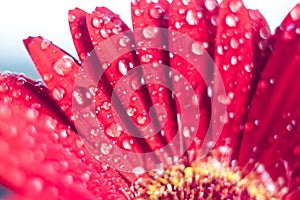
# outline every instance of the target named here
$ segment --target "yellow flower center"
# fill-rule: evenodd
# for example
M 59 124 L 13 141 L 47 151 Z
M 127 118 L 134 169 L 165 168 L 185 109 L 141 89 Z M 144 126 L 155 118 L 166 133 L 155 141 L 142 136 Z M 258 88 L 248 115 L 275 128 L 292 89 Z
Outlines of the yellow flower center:
M 194 162 L 191 166 L 179 165 L 169 166 L 161 172 L 147 172 L 136 181 L 132 187 L 133 191 L 132 198 L 136 200 L 148 199 L 152 200 L 163 199 L 192 200 L 210 199 L 221 200 L 237 199 L 238 200 L 242 199 L 247 200 L 276 200 L 281 198 L 276 194 L 272 194 L 266 189 L 264 185 L 254 174 L 250 174 L 243 178 L 239 171 L 235 171 L 228 167 L 224 166 L 215 160 L 211 159 L 208 159 L 200 162 Z

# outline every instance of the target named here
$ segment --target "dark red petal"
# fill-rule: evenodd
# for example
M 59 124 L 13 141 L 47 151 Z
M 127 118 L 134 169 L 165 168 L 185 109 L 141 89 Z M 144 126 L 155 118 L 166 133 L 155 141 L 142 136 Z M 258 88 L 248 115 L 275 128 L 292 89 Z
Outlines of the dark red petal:
M 284 181 L 283 186 L 287 186 L 290 193 L 300 185 L 300 176 L 299 171 L 300 163 L 299 158 L 300 128 L 299 124 L 300 118 L 300 111 L 299 107 L 300 89 L 298 82 L 300 70 L 300 59 L 299 55 L 300 49 L 300 37 L 299 33 L 300 21 L 299 12 L 300 14 L 300 5 L 292 10 L 298 12 L 298 17 L 292 20 L 290 25 L 286 26 L 286 29 L 282 31 L 276 40 L 273 51 L 263 72 L 255 92 L 255 95 L 252 101 L 245 126 L 245 130 L 239 157 L 239 162 L 241 166 L 247 165 L 250 169 L 255 161 L 261 163 L 276 183 L 280 179 Z M 290 18 L 291 14 L 287 17 Z
M 18 75 L 6 73 L 0 73 L 0 99 L 6 102 L 14 105 L 15 107 L 26 106 L 29 108 L 37 109 L 38 111 L 57 119 L 61 119 L 65 124 L 71 126 L 71 124 L 66 115 L 60 110 L 58 105 L 52 99 L 48 89 L 40 82 L 35 82 L 21 75 Z
M 156 3 L 150 2 L 149 3 L 145 0 L 140 1 L 132 1 L 131 7 L 133 26 L 135 31 L 141 35 L 136 36 L 135 39 L 139 49 L 138 48 L 139 64 L 147 67 L 144 70 L 144 76 L 146 77 L 146 82 L 151 82 L 152 80 L 147 79 L 150 74 L 146 72 L 151 72 L 151 76 L 155 76 L 156 83 L 148 84 L 147 87 L 153 105 L 159 106 L 159 108 L 154 109 L 156 117 L 161 126 L 164 133 L 164 139 L 168 143 L 173 139 L 178 130 L 177 121 L 175 101 L 172 97 L 172 91 L 167 87 L 171 81 L 169 78 L 169 69 L 161 67 L 161 65 L 169 67 L 169 52 L 162 50 L 163 46 L 167 46 L 168 36 L 163 33 L 164 28 L 168 28 L 168 21 L 167 19 L 169 4 L 167 0 L 161 0 Z M 153 46 L 162 48 L 143 48 L 139 47 L 139 43 L 149 43 Z M 165 119 L 163 124 L 159 120 L 164 115 L 168 116 Z M 166 110 L 164 114 L 160 114 L 162 109 Z
M 207 50 L 211 57 L 214 58 L 214 54 L 216 38 L 217 28 L 219 21 L 218 15 L 219 11 L 219 5 L 217 1 L 218 0 L 201 0 L 197 1 L 197 3 L 200 8 L 201 6 L 201 10 L 203 14 L 203 19 L 205 22 L 207 28 L 206 28 L 209 38 L 209 46 Z
M 248 11 L 244 6 L 242 1 L 238 0 L 231 1 L 227 0 L 224 0 L 221 5 L 219 15 L 219 20 L 220 20 L 217 33 L 215 56 L 215 63 L 222 77 L 226 92 L 226 95 L 220 95 L 218 89 L 220 85 L 214 85 L 214 99 L 226 105 L 226 110 L 227 114 L 224 116 L 214 116 L 216 120 L 222 120 L 225 124 L 218 143 L 218 150 L 227 157 L 228 161 L 236 157 L 239 149 L 239 143 L 241 139 L 241 130 L 251 97 L 252 97 L 253 93 L 260 71 L 259 67 L 255 64 L 254 55 L 254 47 L 255 39 L 253 36 L 253 31 Z M 222 148 L 222 146 L 227 146 L 228 148 Z M 225 149 L 227 152 L 221 152 Z
M 133 121 L 139 130 L 138 132 L 142 132 L 141 129 L 148 125 L 153 126 L 148 112 L 152 104 L 146 87 L 140 87 L 137 78 L 141 76 L 141 71 L 136 70 L 138 74 L 135 80 L 127 80 L 126 84 L 119 84 L 119 87 L 125 87 L 123 88 L 115 88 L 119 80 L 129 73 L 131 69 L 138 66 L 138 56 L 133 52 L 131 52 L 131 46 L 134 42 L 132 34 L 126 24 L 115 14 L 105 8 L 99 8 L 94 12 L 87 16 L 87 23 L 89 32 L 93 42 L 93 44 L 96 49 L 96 53 L 102 65 L 100 70 L 105 70 L 105 74 L 111 85 L 114 89 L 114 91 L 119 91 L 118 96 L 126 109 L 126 110 L 132 108 L 134 112 L 131 117 Z M 151 148 L 149 150 L 149 145 L 145 145 L 141 143 L 141 149 L 146 152 L 156 149 L 158 145 L 164 145 L 159 135 L 150 138 L 151 142 L 150 144 Z M 119 40 L 113 39 L 107 41 L 114 41 L 114 43 L 107 47 L 109 54 L 106 55 L 97 50 L 99 44 L 116 35 L 121 38 Z M 108 63 L 104 60 L 119 52 L 119 48 L 126 49 L 130 52 L 123 55 L 117 55 L 117 59 Z M 124 97 L 129 95 L 123 92 L 124 91 L 128 90 L 128 87 L 137 87 L 131 98 L 128 107 L 128 102 L 123 102 Z M 122 115 L 125 124 L 129 123 L 128 116 Z M 99 22 L 96 26 L 93 22 L 96 18 Z M 122 112 L 122 109 L 117 111 Z M 132 131 L 137 132 L 137 129 Z M 125 33 L 121 32 L 129 31 Z
M 63 112 L 68 116 L 71 121 L 73 121 L 72 104 L 72 94 L 76 75 L 80 67 L 71 56 L 50 42 L 40 37 L 30 37 L 23 41 L 35 65 L 43 80 L 46 84 L 53 98 L 58 104 Z
M 254 59 L 254 64 L 260 71 L 264 68 L 267 61 L 270 55 L 271 51 L 271 45 L 270 38 L 271 34 L 268 25 L 266 21 L 262 15 L 258 10 L 249 10 L 249 14 L 252 26 L 252 34 L 254 42 L 253 41 L 254 49 L 254 56 L 253 61 Z
M 67 126 L 58 118 L 45 114 L 52 112 L 45 109 L 53 109 L 45 105 L 47 101 L 40 104 L 45 106 L 42 110 L 29 105 L 24 100 L 24 104 L 20 104 L 16 101 L 7 101 L 1 98 L 0 107 L 1 114 L 0 117 L 0 182 L 11 189 L 23 196 L 34 199 L 93 199 L 100 198 L 107 199 L 108 196 L 115 200 L 117 198 L 126 199 L 125 195 L 123 190 L 128 190 L 127 186 L 115 171 L 102 165 L 100 162 L 91 157 L 89 153 L 80 137 Z M 32 95 L 23 85 L 20 89 L 22 95 L 28 98 Z M 37 92 L 33 98 L 38 100 L 36 102 L 43 101 L 38 99 L 39 93 Z M 33 91 L 39 90 L 38 87 Z
M 68 17 L 69 21 L 70 29 L 75 47 L 80 60 L 82 61 L 85 60 L 89 53 L 93 50 L 93 46 L 87 29 L 86 21 L 86 17 L 87 13 L 79 8 L 75 8 L 74 10 L 70 10 L 69 13 Z
M 210 46 L 207 27 L 203 15 L 202 8 L 198 6 L 196 0 L 186 1 L 174 0 L 171 5 L 169 16 L 169 29 L 183 34 L 190 38 L 189 44 L 183 44 L 189 46 L 185 58 L 175 52 L 173 56 L 171 56 L 170 63 L 171 67 L 179 72 L 184 77 L 195 92 L 196 96 L 186 96 L 181 104 L 177 106 L 180 116 L 182 113 L 182 109 L 189 104 L 198 104 L 200 113 L 200 118 L 196 116 L 191 116 L 192 121 L 199 120 L 199 124 L 195 134 L 197 138 L 195 140 L 193 144 L 190 148 L 195 152 L 200 152 L 200 147 L 202 146 L 204 137 L 210 133 L 207 133 L 210 120 L 211 108 L 210 106 L 211 102 L 208 93 L 208 84 L 210 83 L 212 71 L 212 66 L 207 66 L 209 57 L 205 52 Z M 180 85 L 182 82 L 179 77 L 176 75 L 172 76 L 174 88 L 183 88 L 178 90 L 184 92 L 186 85 Z M 194 59 L 197 59 L 203 69 L 204 74 L 200 74 L 198 70 L 189 62 Z M 182 125 L 183 131 L 187 130 L 191 132 L 193 131 L 193 127 L 191 123 Z M 170 46 L 173 46 L 181 42 L 174 39 L 170 33 Z M 174 50 L 177 51 L 181 51 L 181 46 Z M 192 155 L 196 157 L 200 155 Z M 204 58 L 200 57 L 204 55 Z

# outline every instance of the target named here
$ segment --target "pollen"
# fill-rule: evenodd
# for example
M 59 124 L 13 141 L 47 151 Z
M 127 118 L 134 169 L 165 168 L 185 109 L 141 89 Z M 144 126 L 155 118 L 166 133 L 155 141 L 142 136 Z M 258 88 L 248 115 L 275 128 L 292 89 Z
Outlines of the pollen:
M 154 200 L 168 199 L 187 200 L 203 200 L 205 199 L 226 200 L 230 199 L 235 200 L 276 200 L 281 198 L 277 195 L 269 192 L 259 178 L 252 174 L 243 177 L 240 171 L 224 166 L 219 162 L 213 159 L 206 159 L 205 161 L 195 162 L 189 166 L 181 165 L 175 165 L 165 168 L 163 172 L 147 172 L 136 181 L 132 187 L 133 192 L 132 195 L 132 199 L 139 200 L 145 199 Z

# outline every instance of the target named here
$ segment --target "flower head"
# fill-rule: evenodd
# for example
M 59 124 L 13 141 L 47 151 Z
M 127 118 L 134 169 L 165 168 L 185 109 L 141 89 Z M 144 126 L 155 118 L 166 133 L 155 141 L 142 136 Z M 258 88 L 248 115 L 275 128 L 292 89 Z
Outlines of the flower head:
M 73 57 L 41 37 L 29 37 L 24 43 L 44 82 L 35 82 L 21 75 L 0 73 L 0 183 L 14 191 L 18 198 L 33 199 L 297 199 L 300 195 L 299 187 L 300 119 L 298 104 L 300 95 L 300 88 L 297 82 L 300 60 L 300 4 L 295 6 L 272 35 L 263 17 L 258 11 L 246 9 L 241 0 L 225 0 L 219 5 L 215 0 L 173 0 L 171 4 L 165 0 L 132 0 L 133 31 L 129 29 L 119 16 L 104 7 L 98 7 L 90 14 L 78 8 L 69 12 L 70 29 L 79 60 Z

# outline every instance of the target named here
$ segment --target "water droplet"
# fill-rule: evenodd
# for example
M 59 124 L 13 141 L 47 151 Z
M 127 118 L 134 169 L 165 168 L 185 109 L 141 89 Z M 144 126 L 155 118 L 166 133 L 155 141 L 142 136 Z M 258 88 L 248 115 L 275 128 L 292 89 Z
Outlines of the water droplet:
M 241 1 L 239 0 L 234 0 L 236 1 L 231 1 L 229 6 L 231 11 L 235 13 L 238 13 L 243 5 Z
M 155 38 L 158 34 L 159 31 L 158 28 L 154 27 L 146 27 L 148 28 L 144 28 L 142 32 L 144 37 L 148 39 L 151 38 Z
M 136 112 L 136 108 L 134 107 L 128 107 L 127 112 L 128 116 L 132 117 L 132 115 L 133 117 Z
M 108 38 L 109 36 L 109 31 L 103 28 L 103 29 L 100 30 L 100 33 L 103 38 Z
M 6 105 L 2 103 L 0 105 L 0 118 L 3 119 L 9 119 L 11 117 L 12 111 L 9 107 L 9 106 Z
M 292 124 L 288 124 L 287 127 L 286 127 L 289 132 L 293 130 L 293 125 Z
M 26 115 L 28 119 L 33 120 L 37 119 L 38 115 L 39 117 L 39 112 L 37 110 L 33 109 L 30 109 L 26 111 Z
M 43 80 L 46 82 L 48 82 L 53 79 L 54 75 L 53 77 L 53 74 L 46 74 L 43 76 Z
M 214 0 L 205 0 L 205 5 L 207 9 L 211 11 L 215 9 L 218 5 L 216 1 Z
M 143 175 L 141 174 L 145 173 L 145 169 L 141 166 L 137 167 L 135 167 L 132 171 L 134 174 L 138 176 L 139 175 Z
M 252 72 L 253 65 L 251 64 L 245 64 L 245 66 L 244 67 L 246 71 L 250 73 L 251 72 Z
M 137 119 L 137 123 L 140 125 L 144 125 L 147 119 L 146 116 L 142 115 L 138 115 Z
M 196 55 L 202 55 L 204 51 L 203 50 L 203 49 L 199 43 L 197 42 L 193 42 L 191 46 L 191 50 L 193 54 L 194 53 Z
M 103 24 L 103 20 L 102 19 L 98 17 L 94 17 L 92 20 L 92 25 L 96 28 L 101 28 L 102 24 Z
M 53 89 L 52 94 L 53 98 L 59 101 L 63 99 L 65 95 L 65 89 L 61 87 L 57 86 L 59 87 L 54 88 L 54 91 Z
M 56 61 L 53 67 L 56 73 L 61 76 L 64 76 L 70 73 L 73 69 L 75 64 L 73 60 L 70 56 L 64 55 L 66 56 L 64 56 Z
M 74 34 L 74 38 L 77 40 L 81 38 L 82 34 L 78 32 Z
M 102 143 L 100 149 L 101 153 L 104 155 L 108 155 L 110 152 L 112 148 L 112 145 L 110 144 Z
M 233 38 L 230 40 L 230 46 L 234 49 L 238 49 L 239 47 L 239 41 L 237 39 Z
M 197 16 L 195 12 L 192 10 L 188 10 L 187 14 L 186 15 L 186 21 L 187 21 L 189 25 L 196 25 L 198 22 Z
M 129 44 L 130 40 L 131 39 L 127 36 L 125 35 L 121 37 L 119 41 L 120 46 L 125 47 Z
M 232 65 L 236 65 L 237 63 L 237 57 L 236 56 L 232 56 L 231 59 L 231 63 Z
M 230 66 L 228 63 L 227 65 L 223 65 L 223 70 L 225 71 L 229 71 L 227 70 L 231 67 Z
M 259 32 L 260 36 L 264 39 L 268 39 L 270 35 L 270 33 L 267 27 L 264 27 L 260 29 Z
M 122 145 L 124 149 L 130 150 L 132 147 L 129 140 L 128 139 L 124 139 L 122 142 Z
M 149 63 L 151 61 L 152 57 L 152 55 L 150 54 L 145 54 L 141 56 L 141 61 L 144 63 Z
M 188 6 L 190 2 L 190 0 L 182 0 L 182 4 L 186 6 Z
M 44 50 L 48 49 L 51 43 L 51 42 L 47 40 L 43 40 L 40 45 L 42 50 Z
M 251 39 L 252 37 L 252 33 L 248 31 L 246 32 L 245 33 L 245 38 L 247 39 Z
M 121 74 L 125 76 L 127 73 L 127 69 L 128 63 L 123 59 L 122 59 L 118 61 L 118 70 Z
M 89 172 L 85 172 L 82 176 L 82 181 L 84 182 L 88 182 L 90 179 L 90 173 Z
M 157 19 L 163 18 L 162 17 L 164 12 L 163 9 L 159 6 L 154 7 L 156 8 L 151 8 L 149 12 L 149 14 L 152 18 Z
M 293 21 L 296 21 L 300 19 L 300 11 L 299 7 L 296 7 L 292 9 L 290 13 L 290 15 Z
M 122 126 L 120 124 L 112 123 L 112 124 L 107 127 L 106 126 L 105 132 L 108 136 L 113 137 L 119 137 L 121 134 L 123 130 Z
M 68 17 L 68 21 L 71 23 L 75 21 L 76 20 L 76 16 L 73 14 L 69 14 Z
M 187 138 L 191 137 L 190 136 L 190 131 L 188 127 L 184 127 L 183 130 L 183 136 Z
M 230 98 L 224 95 L 219 95 L 218 97 L 218 101 L 223 104 L 226 105 L 230 104 L 231 102 Z
M 182 27 L 182 23 L 177 21 L 176 23 L 175 21 L 175 28 L 180 29 Z
M 134 10 L 134 14 L 138 17 L 139 17 L 143 14 L 143 10 L 137 8 L 137 9 Z
M 85 106 L 91 103 L 92 99 L 92 95 L 91 94 L 87 89 L 82 87 L 77 87 L 79 88 L 75 88 L 73 92 L 73 98 L 77 104 L 77 105 L 81 106 Z
M 219 55 L 223 55 L 224 51 L 223 53 L 223 47 L 220 45 L 218 45 L 217 48 L 217 52 Z
M 225 23 L 230 27 L 235 27 L 236 25 L 236 17 L 234 15 L 230 14 L 228 15 L 227 15 L 225 19 Z

